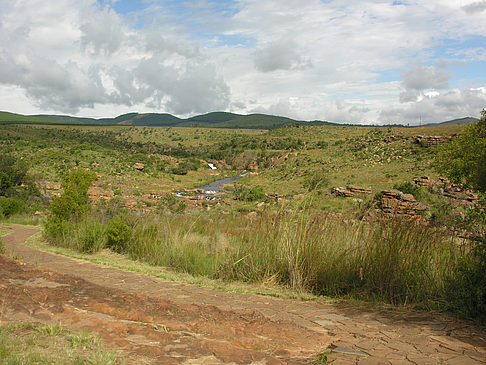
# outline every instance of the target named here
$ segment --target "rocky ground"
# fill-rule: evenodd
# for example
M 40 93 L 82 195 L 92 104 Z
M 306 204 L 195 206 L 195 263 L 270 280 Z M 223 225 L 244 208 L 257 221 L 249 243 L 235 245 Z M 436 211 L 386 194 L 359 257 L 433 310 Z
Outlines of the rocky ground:
M 0 321 L 22 321 L 61 322 L 75 329 L 87 329 L 100 335 L 105 342 L 120 349 L 129 364 L 306 364 L 331 362 L 335 364 L 486 364 L 486 329 L 442 314 L 406 311 L 378 310 L 364 304 L 306 302 L 246 294 L 230 293 L 173 282 L 38 251 L 23 245 L 24 241 L 38 230 L 14 225 L 11 232 L 3 238 L 9 256 L 19 260 L 0 255 Z

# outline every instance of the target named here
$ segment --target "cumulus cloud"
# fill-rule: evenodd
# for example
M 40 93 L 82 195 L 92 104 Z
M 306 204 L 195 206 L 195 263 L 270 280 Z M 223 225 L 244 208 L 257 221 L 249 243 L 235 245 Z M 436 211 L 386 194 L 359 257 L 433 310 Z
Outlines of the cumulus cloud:
M 464 6 L 462 6 L 462 8 L 465 12 L 470 14 L 482 12 L 482 11 L 486 10 L 486 1 L 484 0 L 480 1 L 476 1 Z
M 438 70 L 432 66 L 418 65 L 404 72 L 404 85 L 406 89 L 411 90 L 441 89 L 445 89 L 448 88 L 448 83 L 451 75 L 448 71 Z
M 403 2 L 356 0 L 242 0 L 227 2 L 207 0 L 190 1 L 142 0 L 130 2 L 130 13 L 121 14 L 114 10 L 124 8 L 115 0 L 55 0 L 0 1 L 0 95 L 15 93 L 28 110 L 77 113 L 105 116 L 107 111 L 113 115 L 130 110 L 168 112 L 182 115 L 217 110 L 233 110 L 243 113 L 255 110 L 302 119 L 326 119 L 335 121 L 371 123 L 394 117 L 399 122 L 414 122 L 419 115 L 450 119 L 467 115 L 477 115 L 484 106 L 484 76 L 481 72 L 486 59 L 483 39 L 486 29 L 484 18 L 485 1 L 471 0 L 462 4 L 454 0 L 430 0 L 426 2 Z M 0 98 L 0 109 L 23 112 L 11 109 L 13 97 Z
M 36 10 L 26 1 L 20 1 L 14 6 L 1 5 L 0 20 L 0 84 L 18 86 L 38 108 L 76 114 L 81 108 L 94 108 L 98 105 L 108 104 L 129 106 L 140 105 L 152 110 L 184 114 L 195 112 L 205 112 L 214 108 L 224 109 L 229 105 L 230 93 L 228 86 L 207 55 L 201 52 L 197 43 L 169 32 L 163 36 L 156 29 L 135 31 L 128 27 L 121 16 L 108 7 L 101 8 L 94 1 L 59 0 L 56 7 L 43 8 L 36 18 Z M 55 31 L 64 30 L 59 35 Z
M 481 88 L 460 90 L 456 89 L 449 90 L 442 93 L 432 93 L 424 96 L 417 102 L 411 103 L 403 107 L 392 107 L 383 109 L 379 116 L 381 120 L 389 122 L 397 122 L 401 123 L 410 121 L 413 124 L 417 124 L 421 121 L 426 122 L 440 122 L 453 119 L 459 116 L 475 116 L 479 115 L 479 111 L 483 109 L 486 104 L 486 88 Z
M 88 52 L 95 54 L 98 54 L 102 52 L 106 54 L 111 54 L 118 50 L 122 43 L 126 30 L 123 28 L 120 17 L 112 10 L 106 9 L 101 11 L 91 8 L 81 13 L 81 15 L 87 21 L 83 21 L 80 25 L 79 28 L 82 33 L 80 40 L 83 48 Z
M 306 69 L 312 66 L 310 59 L 304 57 L 299 54 L 299 50 L 297 45 L 294 41 L 286 39 L 272 42 L 255 51 L 255 67 L 262 72 L 271 72 L 277 70 Z

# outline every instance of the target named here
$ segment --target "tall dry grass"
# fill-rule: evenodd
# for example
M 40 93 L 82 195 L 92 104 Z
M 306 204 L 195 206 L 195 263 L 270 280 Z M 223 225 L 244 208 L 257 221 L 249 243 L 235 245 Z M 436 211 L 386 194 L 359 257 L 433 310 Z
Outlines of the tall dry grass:
M 131 258 L 193 274 L 231 281 L 256 282 L 272 282 L 299 291 L 307 291 L 327 295 L 346 295 L 363 299 L 384 301 L 395 304 L 418 303 L 438 307 L 443 299 L 445 283 L 450 278 L 459 258 L 463 253 L 453 238 L 449 237 L 439 230 L 410 222 L 387 220 L 377 222 L 371 225 L 360 222 L 348 222 L 301 207 L 292 212 L 264 213 L 257 217 L 250 218 L 244 215 L 190 214 L 161 214 L 144 217 L 131 216 L 126 219 L 133 232 L 124 249 Z M 102 248 L 106 241 L 105 232 L 109 220 L 88 216 L 64 229 L 63 245 L 87 252 L 94 252 Z

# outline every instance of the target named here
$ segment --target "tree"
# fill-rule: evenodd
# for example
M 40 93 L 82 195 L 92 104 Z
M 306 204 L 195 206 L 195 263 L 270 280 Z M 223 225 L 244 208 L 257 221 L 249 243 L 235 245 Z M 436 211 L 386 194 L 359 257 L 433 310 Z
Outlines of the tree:
M 486 210 L 479 206 L 468 211 L 468 216 L 473 218 L 474 223 L 480 228 L 472 243 L 471 249 L 460 260 L 454 271 L 454 276 L 447 283 L 451 307 L 466 317 L 475 317 L 486 324 L 486 231 L 485 227 L 486 217 Z M 443 146 L 437 157 L 437 169 L 448 177 L 452 182 L 461 183 L 476 190 L 483 195 L 483 203 L 486 195 L 486 110 L 482 110 L 480 121 L 465 128 L 460 136 L 449 144 Z
M 24 161 L 7 154 L 0 154 L 0 195 L 9 195 L 12 189 L 20 185 L 23 181 L 26 175 L 28 168 L 27 164 Z
M 483 110 L 479 121 L 464 128 L 460 137 L 447 144 L 442 147 L 437 156 L 437 170 L 447 176 L 452 182 L 463 184 L 480 192 L 486 193 L 486 110 Z
M 82 169 L 77 169 L 65 178 L 62 184 L 63 192 L 61 196 L 54 198 L 49 208 L 50 210 L 50 219 L 67 220 L 74 217 L 78 217 L 87 211 L 89 207 L 89 200 L 87 192 L 92 183 L 97 180 L 96 174 Z

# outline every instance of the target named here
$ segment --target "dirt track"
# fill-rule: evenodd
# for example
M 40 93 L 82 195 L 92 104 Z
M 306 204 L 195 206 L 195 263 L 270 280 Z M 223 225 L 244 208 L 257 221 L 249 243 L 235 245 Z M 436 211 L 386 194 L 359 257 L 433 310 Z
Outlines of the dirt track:
M 313 363 L 316 354 L 331 347 L 335 352 L 327 358 L 336 364 L 486 364 L 486 334 L 484 329 L 446 316 L 414 312 L 401 313 L 374 310 L 362 305 L 337 305 L 289 300 L 245 294 L 229 293 L 172 282 L 38 251 L 23 245 L 24 241 L 37 230 L 14 225 L 12 232 L 2 239 L 10 255 L 23 259 L 18 262 L 0 254 L 0 320 L 60 321 L 76 329 L 84 328 L 97 332 L 106 342 L 123 349 L 128 363 L 193 364 L 292 364 Z

